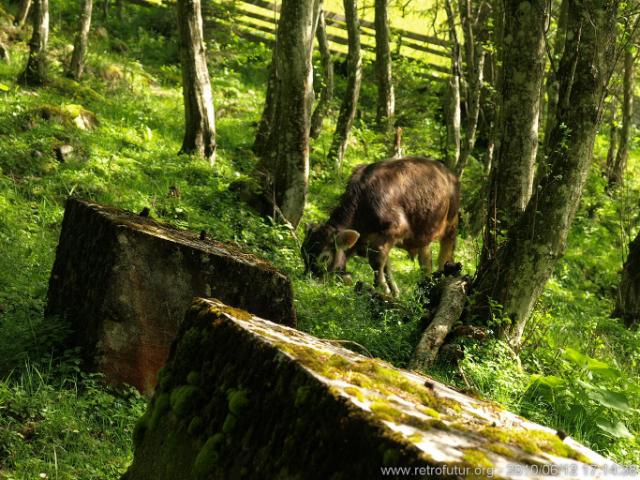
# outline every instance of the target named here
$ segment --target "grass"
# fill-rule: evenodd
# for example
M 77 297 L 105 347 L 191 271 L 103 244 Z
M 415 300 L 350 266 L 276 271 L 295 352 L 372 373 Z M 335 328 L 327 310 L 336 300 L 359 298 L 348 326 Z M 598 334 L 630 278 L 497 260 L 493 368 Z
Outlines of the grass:
M 0 479 L 43 478 L 119 478 L 131 458 L 130 431 L 146 402 L 132 391 L 108 389 L 97 376 L 80 373 L 77 366 L 77 352 L 64 350 L 65 323 L 43 316 L 49 272 L 53 262 L 66 196 L 75 195 L 137 211 L 149 205 L 153 216 L 182 228 L 215 232 L 215 237 L 266 257 L 292 278 L 301 328 L 318 336 L 357 342 L 373 354 L 404 367 L 419 334 L 422 309 L 415 286 L 419 279 L 416 266 L 400 251 L 392 254 L 397 278 L 403 293 L 398 305 L 382 305 L 334 280 L 323 284 L 304 276 L 296 238 L 288 229 L 258 217 L 226 189 L 232 181 L 249 173 L 256 160 L 251 152 L 254 125 L 260 116 L 269 51 L 263 47 L 238 41 L 210 42 L 210 70 L 218 115 L 218 162 L 213 170 L 202 160 L 178 155 L 183 127 L 179 70 L 175 45 L 161 33 L 173 32 L 173 20 L 158 12 L 128 7 L 126 22 L 110 25 L 107 37 L 96 34 L 101 24 L 98 18 L 91 39 L 86 79 L 79 85 L 60 78 L 72 32 L 75 7 L 71 1 L 52 4 L 51 81 L 45 88 L 27 91 L 14 83 L 26 59 L 26 42 L 11 43 L 12 64 L 0 63 L 0 107 L 0 401 Z M 471 388 L 535 420 L 564 430 L 619 462 L 640 463 L 638 441 L 625 435 L 619 424 L 636 436 L 640 433 L 640 339 L 637 332 L 624 329 L 609 315 L 626 244 L 637 224 L 640 190 L 638 152 L 635 143 L 626 188 L 612 197 L 606 194 L 596 161 L 569 241 L 567 253 L 546 289 L 529 328 L 519 364 L 500 342 L 466 346 L 467 356 L 459 370 L 443 367 L 433 373 L 463 388 Z M 371 129 L 375 112 L 375 89 L 368 80 L 363 87 L 360 116 L 356 122 L 342 171 L 325 161 L 337 108 L 312 146 L 309 202 L 303 222 L 323 220 L 337 200 L 352 166 L 385 158 L 391 140 Z M 404 128 L 405 153 L 440 156 L 443 134 L 440 117 L 439 85 L 420 80 L 411 65 L 399 61 L 395 66 L 399 118 Z M 96 114 L 101 124 L 93 131 L 41 119 L 37 112 L 44 107 L 64 108 L 76 104 Z M 467 235 L 463 226 L 457 253 L 467 273 L 473 273 L 479 250 L 479 239 Z M 481 179 L 481 168 L 473 161 L 463 180 L 463 205 L 471 205 Z M 350 266 L 356 280 L 371 281 L 373 275 L 366 262 L 355 259 Z M 53 150 L 63 143 L 74 146 L 73 157 L 61 164 Z M 597 160 L 606 154 L 606 139 L 600 136 L 596 148 Z M 571 355 L 571 349 L 605 364 L 607 368 Z M 412 15 L 413 29 L 421 30 L 423 19 Z M 179 199 L 167 195 L 172 186 L 181 190 Z M 365 79 L 372 78 L 372 65 L 367 62 Z

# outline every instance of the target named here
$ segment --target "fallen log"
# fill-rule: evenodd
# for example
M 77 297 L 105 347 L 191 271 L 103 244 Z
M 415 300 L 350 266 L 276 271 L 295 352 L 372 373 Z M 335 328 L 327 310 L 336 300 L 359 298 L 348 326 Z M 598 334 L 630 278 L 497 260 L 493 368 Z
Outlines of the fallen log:
M 420 371 L 424 371 L 434 364 L 441 346 L 456 321 L 460 319 L 466 300 L 467 279 L 463 277 L 444 277 L 440 284 L 441 292 L 440 301 L 433 319 L 424 331 L 409 363 L 409 368 Z

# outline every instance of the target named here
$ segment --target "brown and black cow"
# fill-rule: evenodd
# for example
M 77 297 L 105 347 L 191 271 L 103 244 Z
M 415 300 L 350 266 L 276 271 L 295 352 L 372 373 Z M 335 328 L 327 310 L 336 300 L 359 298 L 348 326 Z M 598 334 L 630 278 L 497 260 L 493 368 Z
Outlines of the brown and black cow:
M 394 247 L 400 247 L 408 251 L 413 258 L 417 254 L 421 266 L 427 273 L 431 273 L 432 265 L 430 242 L 440 240 L 441 247 L 438 262 L 439 269 L 443 269 L 445 263 L 453 260 L 458 220 L 459 196 L 459 180 L 443 163 L 422 157 L 406 157 L 356 167 L 351 175 L 345 192 L 325 224 L 308 226 L 302 249 L 306 270 L 318 277 L 325 272 L 346 273 L 346 264 L 349 258 L 355 254 L 366 257 L 374 271 L 374 284 L 385 293 L 397 295 L 398 289 L 392 277 L 389 259 L 390 250 Z

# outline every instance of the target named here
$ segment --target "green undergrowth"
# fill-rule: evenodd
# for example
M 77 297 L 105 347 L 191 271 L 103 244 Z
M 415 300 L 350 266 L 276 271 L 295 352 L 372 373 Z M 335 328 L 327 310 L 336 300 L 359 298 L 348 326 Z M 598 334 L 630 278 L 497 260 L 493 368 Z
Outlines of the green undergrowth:
M 259 217 L 227 190 L 230 183 L 249 174 L 256 160 L 250 148 L 262 107 L 269 55 L 268 48 L 226 37 L 209 43 L 211 77 L 217 111 L 218 159 L 213 169 L 199 159 L 179 155 L 184 119 L 172 15 L 127 5 L 123 22 L 113 21 L 105 28 L 99 14 L 94 23 L 85 78 L 81 84 L 62 78 L 78 2 L 63 1 L 52 4 L 51 76 L 44 89 L 23 89 L 15 81 L 26 61 L 28 34 L 10 42 L 11 63 L 0 62 L 0 478 L 32 478 L 44 472 L 49 478 L 118 478 L 129 460 L 131 429 L 142 408 L 142 399 L 103 387 L 100 378 L 81 376 L 76 369 L 77 353 L 64 351 L 62 343 L 68 329 L 62 320 L 43 318 L 47 287 L 67 196 L 73 195 L 136 211 L 149 206 L 152 216 L 181 228 L 207 231 L 218 240 L 232 243 L 268 259 L 292 278 L 300 328 L 321 337 L 343 341 L 346 346 L 405 367 L 420 333 L 422 310 L 415 287 L 420 277 L 415 264 L 399 251 L 391 256 L 402 296 L 394 305 L 378 301 L 333 278 L 324 283 L 305 276 L 298 251 L 304 228 L 294 231 Z M 621 462 L 640 463 L 638 449 L 640 382 L 640 338 L 609 316 L 624 252 L 638 219 L 638 152 L 634 143 L 627 186 L 613 195 L 607 194 L 596 163 L 591 174 L 565 256 L 549 284 L 525 338 L 520 367 L 512 354 L 499 342 L 466 346 L 467 356 L 459 370 L 443 367 L 434 373 L 463 388 L 480 393 L 538 421 L 563 430 Z M 302 223 L 325 220 L 342 191 L 353 166 L 386 158 L 392 138 L 374 131 L 375 95 L 372 64 L 366 63 L 361 105 L 342 169 L 338 170 L 326 159 L 338 106 L 336 102 L 319 139 L 312 143 L 309 203 Z M 403 129 L 405 153 L 441 156 L 444 131 L 441 125 L 440 85 L 419 77 L 411 64 L 398 61 L 396 66 L 398 116 Z M 469 234 L 473 219 L 466 214 L 456 252 L 467 273 L 473 273 L 480 249 L 480 241 Z M 482 178 L 482 166 L 472 160 L 463 180 L 463 206 L 470 209 Z M 80 107 L 96 115 L 99 124 L 83 131 L 64 115 L 44 115 L 42 111 L 76 113 Z M 355 280 L 371 282 L 373 276 L 366 262 L 357 258 L 349 264 Z M 66 161 L 60 162 L 54 151 L 63 144 L 74 147 Z M 606 140 L 599 138 L 595 156 L 601 160 L 606 153 Z M 339 77 L 337 99 L 345 85 Z

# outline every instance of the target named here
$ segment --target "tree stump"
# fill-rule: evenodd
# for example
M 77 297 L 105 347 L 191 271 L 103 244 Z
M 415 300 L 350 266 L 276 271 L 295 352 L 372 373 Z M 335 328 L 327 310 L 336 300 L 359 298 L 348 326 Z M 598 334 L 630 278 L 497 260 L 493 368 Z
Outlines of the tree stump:
M 602 468 L 621 468 L 567 437 L 511 414 L 493 404 L 468 397 L 426 377 L 395 368 L 379 360 L 367 358 L 304 333 L 250 315 L 215 301 L 198 299 L 189 310 L 172 349 L 170 359 L 159 375 L 159 384 L 149 407 L 134 429 L 134 460 L 123 480 L 272 479 L 347 479 L 404 478 L 395 468 L 407 468 L 415 478 L 532 478 L 536 467 L 546 466 L 545 472 L 567 472 L 572 479 L 603 475 Z
M 180 231 L 142 216 L 76 199 L 68 199 L 55 261 L 49 285 L 47 315 L 58 315 L 67 319 L 72 329 L 71 345 L 83 347 L 88 367 L 103 372 L 111 383 L 128 383 L 147 393 L 153 392 L 157 372 L 166 361 L 170 347 L 185 312 L 195 296 L 217 297 L 228 303 L 284 324 L 295 325 L 292 288 L 289 279 L 266 262 L 230 246 L 206 239 L 200 240 L 197 232 Z

